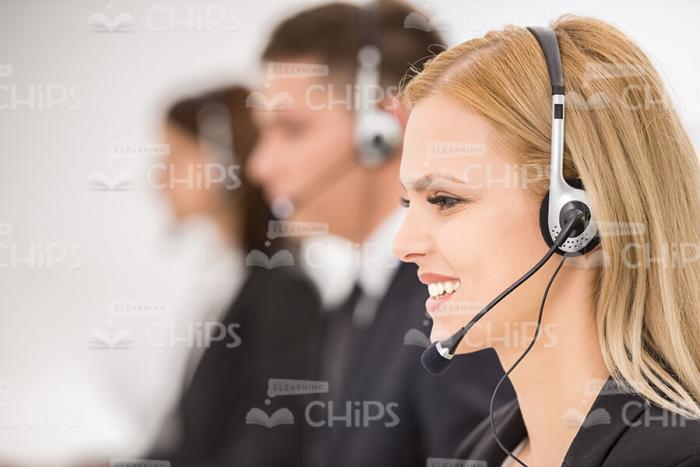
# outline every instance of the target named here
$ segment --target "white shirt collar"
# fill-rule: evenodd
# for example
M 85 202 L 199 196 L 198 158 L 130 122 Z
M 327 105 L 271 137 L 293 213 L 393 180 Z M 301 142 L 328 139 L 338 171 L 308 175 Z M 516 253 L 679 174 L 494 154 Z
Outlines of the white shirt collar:
M 393 241 L 404 219 L 405 209 L 398 208 L 381 222 L 362 244 L 358 245 L 334 235 L 327 235 L 308 237 L 301 242 L 301 264 L 318 289 L 325 308 L 331 308 L 339 304 L 347 298 L 356 282 L 361 286 L 365 295 L 378 300 L 386 293 L 399 262 L 392 254 Z
M 400 262 L 393 254 L 393 242 L 403 222 L 406 210 L 399 207 L 374 230 L 363 244 L 362 264 L 358 271 L 357 279 L 365 294 L 377 298 L 381 297 L 386 293 L 395 271 Z

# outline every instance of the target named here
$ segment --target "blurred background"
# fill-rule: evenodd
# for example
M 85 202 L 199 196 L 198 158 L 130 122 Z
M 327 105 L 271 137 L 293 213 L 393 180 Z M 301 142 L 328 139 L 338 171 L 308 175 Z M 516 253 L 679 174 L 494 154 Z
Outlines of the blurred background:
M 152 443 L 169 404 L 177 395 L 179 375 L 176 354 L 185 352 L 196 329 L 181 327 L 193 289 L 217 291 L 216 272 L 201 266 L 212 264 L 211 233 L 206 225 L 195 221 L 176 231 L 166 205 L 155 189 L 149 168 L 167 152 L 160 130 L 166 107 L 173 99 L 233 82 L 255 86 L 265 75 L 259 64 L 260 50 L 275 22 L 309 5 L 325 3 L 317 0 L 211 1 L 183 0 L 0 0 L 0 459 L 8 462 L 68 464 L 115 454 L 136 455 Z M 445 0 L 411 2 L 428 14 L 425 18 L 407 18 L 406 27 L 439 29 L 452 45 L 507 24 L 543 25 L 565 13 L 592 15 L 610 22 L 631 35 L 652 58 L 665 79 L 675 104 L 695 144 L 700 144 L 700 65 L 694 45 L 700 43 L 700 3 L 695 0 L 655 2 L 592 0 L 578 1 L 535 0 Z M 155 323 L 166 338 L 155 342 L 143 333 Z

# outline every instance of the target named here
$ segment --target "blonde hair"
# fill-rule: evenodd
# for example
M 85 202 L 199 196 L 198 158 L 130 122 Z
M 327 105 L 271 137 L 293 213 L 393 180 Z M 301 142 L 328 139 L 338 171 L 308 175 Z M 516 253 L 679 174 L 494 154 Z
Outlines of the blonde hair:
M 594 295 L 599 342 L 606 365 L 612 377 L 657 405 L 690 418 L 700 418 L 700 261 L 678 262 L 676 257 L 668 258 L 669 250 L 700 246 L 700 234 L 695 217 L 700 213 L 700 172 L 695 151 L 664 91 L 661 79 L 644 53 L 623 33 L 601 20 L 567 15 L 553 23 L 561 51 L 567 101 L 564 177 L 581 179 L 589 195 L 601 229 L 601 249 L 607 264 L 597 270 Z M 437 55 L 401 92 L 408 107 L 431 95 L 447 95 L 484 116 L 495 127 L 498 140 L 521 163 L 548 167 L 550 154 L 550 86 L 544 56 L 533 35 L 523 27 L 508 27 L 451 48 Z M 618 236 L 607 227 L 642 225 Z M 547 179 L 530 187 L 541 196 L 547 189 Z

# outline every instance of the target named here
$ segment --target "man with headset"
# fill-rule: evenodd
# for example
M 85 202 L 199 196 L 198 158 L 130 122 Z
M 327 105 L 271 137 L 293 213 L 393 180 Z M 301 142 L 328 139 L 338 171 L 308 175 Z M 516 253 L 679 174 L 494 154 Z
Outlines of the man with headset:
M 249 99 L 262 133 L 248 167 L 250 179 L 261 184 L 277 216 L 289 221 L 325 224 L 330 232 L 352 242 L 352 268 L 330 268 L 329 255 L 338 251 L 324 244 L 307 242 L 299 259 L 318 286 L 328 311 L 324 334 L 318 350 L 318 379 L 329 382 L 329 393 L 312 399 L 297 419 L 305 425 L 306 466 L 424 466 L 429 458 L 450 458 L 464 435 L 470 432 L 487 413 L 489 395 L 502 374 L 497 358 L 489 350 L 456 361 L 451 372 L 439 379 L 427 374 L 418 361 L 424 346 L 428 346 L 429 324 L 425 311 L 428 288 L 417 281 L 414 264 L 398 264 L 391 256 L 391 242 L 402 220 L 398 176 L 405 111 L 396 98 L 400 81 L 412 66 L 419 67 L 444 41 L 429 27 L 415 27 L 418 12 L 396 1 L 382 1 L 365 6 L 335 3 L 304 11 L 278 24 L 261 56 L 267 80 Z M 499 403 L 513 398 L 511 387 L 502 390 Z M 338 277 L 349 270 L 353 276 Z

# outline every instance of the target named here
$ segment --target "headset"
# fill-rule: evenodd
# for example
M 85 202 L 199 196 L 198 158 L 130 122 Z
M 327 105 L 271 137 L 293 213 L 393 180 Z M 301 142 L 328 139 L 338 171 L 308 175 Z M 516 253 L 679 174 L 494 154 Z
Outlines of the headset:
M 543 52 L 550 78 L 552 98 L 551 149 L 549 188 L 541 203 L 540 214 L 540 226 L 543 237 L 549 246 L 553 245 L 562 228 L 576 211 L 580 211 L 584 214 L 585 225 L 582 229 L 576 228 L 557 250 L 558 255 L 580 255 L 592 250 L 599 242 L 598 231 L 590 201 L 579 178 L 570 183 L 563 177 L 564 143 L 565 101 L 564 84 L 560 50 L 555 32 L 549 27 L 527 27 L 528 31 L 534 35 Z
M 360 14 L 360 46 L 358 50 L 355 78 L 356 96 L 354 114 L 354 142 L 358 161 L 365 168 L 375 168 L 384 164 L 396 151 L 402 140 L 403 130 L 397 118 L 379 107 L 377 99 L 372 99 L 372 91 L 381 89 L 381 65 L 382 57 L 378 37 L 378 21 L 375 4 L 371 3 L 361 7 Z
M 535 333 L 529 345 L 517 360 L 504 374 L 492 392 L 489 411 L 492 431 L 499 447 L 522 466 L 528 467 L 510 451 L 501 441 L 496 431 L 493 413 L 495 398 L 498 390 L 507 377 L 524 358 L 534 345 L 538 336 L 544 307 L 549 289 L 568 256 L 582 255 L 594 249 L 599 244 L 600 239 L 593 209 L 580 179 L 565 180 L 563 174 L 565 97 L 561 57 L 556 33 L 550 28 L 542 27 L 528 27 L 527 29 L 535 38 L 543 53 L 548 70 L 551 87 L 551 144 L 549 188 L 542 200 L 539 215 L 541 233 L 549 248 L 543 257 L 527 272 L 497 296 L 472 318 L 469 322 L 450 337 L 434 343 L 426 349 L 421 358 L 422 365 L 432 374 L 440 374 L 446 370 L 454 357 L 459 344 L 473 326 L 496 305 L 535 273 L 556 253 L 563 256 L 544 291 L 539 311 Z
M 202 104 L 196 116 L 196 121 L 198 132 L 199 147 L 208 149 L 207 154 L 216 162 L 227 164 L 233 162 L 240 163 L 234 147 L 234 137 L 232 123 L 232 116 L 230 110 L 221 102 L 214 97 L 202 103 Z
M 351 163 L 356 162 L 364 169 L 373 170 L 385 164 L 395 154 L 403 139 L 403 128 L 396 117 L 380 107 L 376 99 L 372 99 L 372 91 L 381 89 L 381 66 L 382 56 L 378 39 L 379 31 L 378 18 L 375 2 L 360 6 L 359 17 L 359 31 L 357 61 L 355 72 L 355 98 L 353 104 L 353 140 L 355 157 L 350 160 L 342 160 L 323 171 L 303 190 L 293 196 L 285 196 L 272 201 L 271 208 L 274 216 L 281 219 L 287 218 L 312 198 L 321 194 L 350 173 Z

